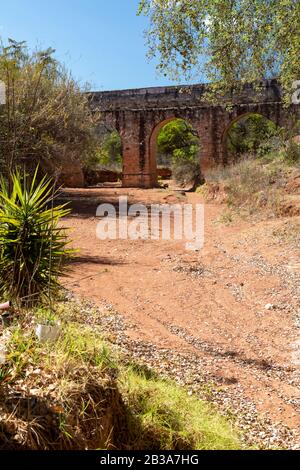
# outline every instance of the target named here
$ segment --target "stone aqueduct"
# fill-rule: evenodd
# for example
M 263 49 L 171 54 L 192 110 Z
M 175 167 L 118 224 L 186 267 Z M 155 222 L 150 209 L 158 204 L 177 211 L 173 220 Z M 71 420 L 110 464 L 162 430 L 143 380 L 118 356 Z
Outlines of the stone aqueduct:
M 118 91 L 96 92 L 91 94 L 90 98 L 92 109 L 100 111 L 102 120 L 108 127 L 116 129 L 120 134 L 122 140 L 123 162 L 123 186 L 149 188 L 157 185 L 156 164 L 156 157 L 157 137 L 160 130 L 165 124 L 175 118 L 181 118 L 190 123 L 199 136 L 201 143 L 200 165 L 204 175 L 208 168 L 219 165 L 226 165 L 226 135 L 232 123 L 248 113 L 257 113 L 271 120 L 276 124 L 282 127 L 290 125 L 294 115 L 300 118 L 299 106 L 293 105 L 287 109 L 282 105 L 280 85 L 274 80 L 262 81 L 260 93 L 256 91 L 252 85 L 245 85 L 243 92 L 222 99 L 222 103 L 215 105 L 205 102 L 203 96 L 206 91 L 206 85 L 148 88 Z M 230 108 L 224 107 L 224 103 L 231 104 Z

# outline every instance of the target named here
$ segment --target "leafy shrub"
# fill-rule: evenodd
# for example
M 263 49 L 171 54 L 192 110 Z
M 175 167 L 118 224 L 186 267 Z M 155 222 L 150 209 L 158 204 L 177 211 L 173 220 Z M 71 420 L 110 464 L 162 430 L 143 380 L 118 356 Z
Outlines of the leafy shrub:
M 84 165 L 84 170 L 105 169 L 115 171 L 120 171 L 122 168 L 122 143 L 120 135 L 117 130 L 108 130 L 105 126 L 104 130 L 100 125 L 95 129 L 95 133 L 99 140 L 99 144 L 93 153 L 90 153 L 89 157 L 85 160 Z
M 174 150 L 173 154 L 172 163 L 172 174 L 176 182 L 182 185 L 193 184 L 195 188 L 199 186 L 202 182 L 201 170 L 200 169 L 199 153 L 200 147 L 197 145 L 192 145 L 187 148 L 183 148 Z
M 286 144 L 283 154 L 284 159 L 288 164 L 293 165 L 300 163 L 300 145 L 296 142 L 294 140 L 290 139 Z
M 20 173 L 16 172 L 12 175 L 11 189 L 6 182 L 2 179 L 0 194 L 0 293 L 1 297 L 32 304 L 52 294 L 58 288 L 58 276 L 62 275 L 64 271 L 63 262 L 70 251 L 66 249 L 67 242 L 64 230 L 58 227 L 58 222 L 60 218 L 68 214 L 69 210 L 62 206 L 53 207 L 53 202 L 55 191 L 50 179 L 44 178 L 37 184 L 37 169 L 31 183 L 26 176 L 21 177 Z
M 231 162 L 236 160 L 236 159 L 248 154 L 257 155 L 263 152 L 263 149 L 268 152 L 268 145 L 270 145 L 271 139 L 276 136 L 278 131 L 276 125 L 272 122 L 260 115 L 254 114 L 250 114 L 243 117 L 232 125 L 228 133 L 227 140 L 227 146 Z
M 187 185 L 192 184 L 197 187 L 201 184 L 201 172 L 200 168 L 199 161 L 195 161 L 181 160 L 183 161 L 178 161 L 172 165 L 172 174 L 175 181 L 183 186 Z
M 21 162 L 26 164 L 26 168 L 34 173 L 35 166 L 39 163 L 44 173 L 60 173 L 65 162 L 85 160 L 94 152 L 98 144 L 97 138 L 92 131 L 98 121 L 98 113 L 93 114 L 89 104 L 89 95 L 83 91 L 88 91 L 88 87 L 80 87 L 65 68 L 55 60 L 52 49 L 38 50 L 31 53 L 24 42 L 20 43 L 10 39 L 7 46 L 0 46 L 0 80 L 6 84 L 6 104 L 0 106 L 0 160 L 3 170 L 7 175 Z
M 287 164 L 291 166 L 298 165 L 300 162 L 300 145 L 299 141 L 300 127 L 300 121 L 296 120 L 290 128 L 281 128 L 277 130 L 276 134 L 275 134 L 261 143 L 258 150 L 258 156 L 262 158 L 265 162 L 279 161 Z

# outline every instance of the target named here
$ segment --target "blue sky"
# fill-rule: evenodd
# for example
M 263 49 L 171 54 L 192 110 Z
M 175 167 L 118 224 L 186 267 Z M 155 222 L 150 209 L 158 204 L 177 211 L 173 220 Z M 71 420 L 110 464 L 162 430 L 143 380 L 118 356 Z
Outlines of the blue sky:
M 4 41 L 9 37 L 18 40 L 26 40 L 29 46 L 33 48 L 37 45 L 43 48 L 50 46 L 57 50 L 56 57 L 67 65 L 77 80 L 90 82 L 93 89 L 106 90 L 132 88 L 150 86 L 160 86 L 174 83 L 157 74 L 154 61 L 149 62 L 146 56 L 147 50 L 143 33 L 147 26 L 147 19 L 136 15 L 138 0 L 11 0 L 1 3 L 0 28 L 0 35 Z

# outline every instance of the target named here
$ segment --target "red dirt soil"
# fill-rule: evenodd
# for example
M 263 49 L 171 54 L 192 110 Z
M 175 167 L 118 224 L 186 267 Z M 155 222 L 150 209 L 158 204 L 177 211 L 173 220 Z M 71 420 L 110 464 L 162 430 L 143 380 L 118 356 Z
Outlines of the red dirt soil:
M 71 200 L 74 210 L 72 216 L 65 219 L 64 225 L 72 227 L 71 236 L 74 246 L 80 250 L 65 285 L 77 294 L 93 301 L 100 306 L 105 302 L 111 304 L 125 319 L 128 326 L 127 335 L 132 338 L 149 342 L 159 347 L 194 354 L 211 379 L 243 395 L 254 403 L 260 413 L 267 413 L 272 421 L 281 423 L 300 431 L 299 402 L 299 377 L 300 351 L 298 356 L 293 348 L 300 335 L 296 323 L 296 313 L 300 312 L 299 301 L 300 255 L 299 244 L 281 237 L 282 229 L 290 226 L 291 219 L 285 218 L 263 221 L 235 221 L 227 225 L 218 220 L 226 209 L 223 205 L 205 204 L 205 246 L 200 252 L 186 251 L 184 241 L 118 240 L 99 241 L 96 236 L 96 208 L 99 203 L 110 202 L 117 204 L 119 195 L 127 195 L 130 202 L 155 203 L 193 203 L 202 202 L 200 195 L 190 193 L 184 194 L 159 189 L 151 190 L 102 188 L 90 190 L 65 190 L 64 198 Z M 300 217 L 293 217 L 293 224 L 300 223 Z

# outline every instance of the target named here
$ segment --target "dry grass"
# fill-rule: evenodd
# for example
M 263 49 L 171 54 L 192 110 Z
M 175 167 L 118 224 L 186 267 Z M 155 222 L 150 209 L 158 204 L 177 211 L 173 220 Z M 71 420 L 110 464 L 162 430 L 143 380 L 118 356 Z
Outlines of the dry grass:
M 265 163 L 259 160 L 249 160 L 242 161 L 232 166 L 213 170 L 206 175 L 206 183 L 201 191 L 207 201 L 225 202 L 230 209 L 243 215 L 249 215 L 262 212 L 272 216 L 277 216 L 280 212 L 285 196 L 283 191 L 292 170 L 281 162 L 274 162 Z

